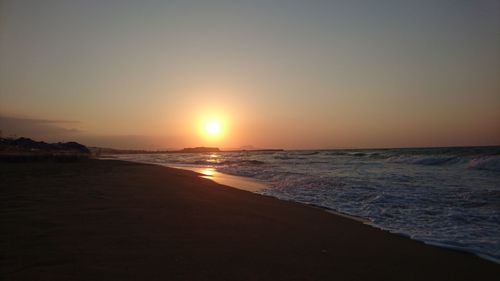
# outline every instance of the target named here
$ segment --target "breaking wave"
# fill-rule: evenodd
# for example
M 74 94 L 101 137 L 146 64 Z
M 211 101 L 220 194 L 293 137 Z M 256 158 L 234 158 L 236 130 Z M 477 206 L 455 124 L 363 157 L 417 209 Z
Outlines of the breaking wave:
M 459 162 L 461 160 L 456 157 L 452 156 L 425 156 L 416 155 L 414 156 L 394 156 L 387 159 L 387 162 L 394 163 L 412 164 L 425 165 L 441 165 Z
M 486 156 L 475 159 L 470 160 L 467 166 L 471 169 L 486 170 L 496 171 L 500 172 L 500 155 L 494 155 L 492 156 Z

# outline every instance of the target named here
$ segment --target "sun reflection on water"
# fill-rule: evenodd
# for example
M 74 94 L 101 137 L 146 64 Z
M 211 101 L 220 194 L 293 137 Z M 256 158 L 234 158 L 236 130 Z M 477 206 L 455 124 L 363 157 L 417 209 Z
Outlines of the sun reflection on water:
M 205 176 L 203 177 L 205 177 L 209 178 L 214 176 L 215 172 L 215 169 L 213 168 L 205 168 L 203 169 L 199 172 Z
M 213 164 L 219 163 L 219 155 L 218 155 L 214 153 L 211 154 L 207 157 L 209 157 L 206 161 L 210 163 L 215 163 Z

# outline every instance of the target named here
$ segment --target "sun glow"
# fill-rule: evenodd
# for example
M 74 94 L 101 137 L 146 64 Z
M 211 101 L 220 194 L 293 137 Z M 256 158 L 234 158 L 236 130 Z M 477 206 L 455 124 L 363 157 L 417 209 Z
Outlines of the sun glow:
M 220 122 L 216 120 L 209 120 L 205 125 L 205 130 L 206 134 L 210 136 L 215 137 L 220 135 L 222 130 L 222 127 Z
M 213 147 L 217 147 L 225 145 L 228 137 L 231 130 L 231 124 L 229 116 L 225 111 L 221 110 L 215 106 L 210 106 L 213 107 L 208 110 L 199 109 L 197 113 L 198 117 L 196 121 L 195 126 L 197 132 L 198 142 L 196 145 L 200 145 Z

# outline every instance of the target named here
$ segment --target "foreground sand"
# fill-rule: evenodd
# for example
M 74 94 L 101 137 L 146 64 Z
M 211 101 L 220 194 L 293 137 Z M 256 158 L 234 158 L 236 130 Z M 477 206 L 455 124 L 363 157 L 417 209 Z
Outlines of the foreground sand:
M 468 254 L 427 246 L 421 243 L 387 233 L 346 218 L 329 214 L 321 210 L 278 200 L 223 186 L 199 177 L 193 172 L 148 165 L 114 161 L 91 160 L 78 163 L 36 163 L 10 164 L 0 163 L 0 226 L 0 280 L 492 280 L 500 276 L 500 266 Z

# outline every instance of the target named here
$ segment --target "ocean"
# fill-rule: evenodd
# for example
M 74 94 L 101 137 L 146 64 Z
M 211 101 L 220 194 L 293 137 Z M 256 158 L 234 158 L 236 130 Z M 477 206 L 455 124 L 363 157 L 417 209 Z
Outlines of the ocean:
M 474 253 L 481 257 L 500 263 L 500 147 L 465 147 L 454 148 L 332 150 L 262 151 L 203 153 L 136 154 L 115 156 L 119 159 L 191 169 L 210 168 L 219 173 L 249 178 L 262 183 L 264 187 L 254 192 L 286 200 L 303 203 L 359 218 L 369 225 L 433 245 Z

